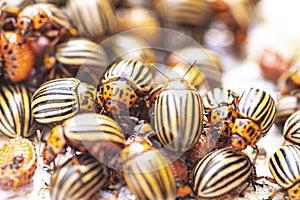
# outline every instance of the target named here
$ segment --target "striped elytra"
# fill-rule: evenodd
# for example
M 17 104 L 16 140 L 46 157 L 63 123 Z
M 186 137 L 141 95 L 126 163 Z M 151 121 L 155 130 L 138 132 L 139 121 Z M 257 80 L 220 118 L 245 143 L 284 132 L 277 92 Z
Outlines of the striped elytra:
M 142 63 L 138 61 L 134 60 L 128 60 L 122 59 L 113 63 L 108 68 L 99 82 L 97 89 L 97 98 L 98 102 L 105 111 L 113 115 L 115 114 L 119 115 L 128 112 L 132 115 L 135 116 L 135 115 L 132 111 L 133 108 L 140 103 L 140 98 L 149 93 L 152 86 L 152 74 L 149 68 Z
M 276 103 L 276 108 L 277 110 L 275 122 L 276 124 L 283 125 L 289 116 L 295 112 L 300 108 L 299 105 L 299 97 L 289 94 L 285 94 L 287 95 L 283 95 Z
M 202 87 L 206 87 L 204 78 L 199 69 L 195 66 L 191 66 L 183 62 L 181 62 L 171 67 L 168 67 L 167 72 L 166 70 L 165 74 L 168 74 L 169 77 L 183 77 L 183 75 L 185 80 L 186 80 L 198 90 L 199 89 Z
M 290 115 L 284 124 L 283 133 L 284 138 L 291 143 L 296 145 L 300 145 L 300 112 L 299 110 Z
M 257 123 L 260 127 L 263 134 L 265 135 L 269 130 L 273 124 L 275 120 L 276 114 L 276 108 L 274 99 L 265 91 L 261 89 L 255 88 L 250 88 L 245 90 L 242 94 L 238 103 L 238 111 L 239 113 L 242 117 L 250 119 Z
M 207 91 L 207 89 L 213 90 L 211 89 L 222 86 L 222 80 L 223 68 L 221 64 L 220 57 L 216 52 L 206 49 L 202 47 L 189 46 L 187 47 L 173 51 L 171 55 L 169 56 L 167 60 L 167 64 L 170 66 L 174 66 L 179 63 L 182 62 L 186 63 L 186 62 L 190 63 L 195 62 L 194 67 L 198 69 L 201 74 L 202 77 L 205 81 L 206 90 L 203 91 L 203 96 Z M 198 91 L 202 94 L 201 87 Z
M 154 101 L 154 127 L 160 142 L 169 150 L 180 153 L 192 148 L 198 140 L 201 134 L 203 123 L 203 108 L 201 96 L 186 80 L 180 78 L 178 79 L 173 79 L 164 85 L 158 87 L 151 91 L 150 97 L 150 101 Z
M 233 91 L 229 89 L 220 87 L 217 87 L 213 89 L 208 91 L 203 97 L 203 105 L 205 110 L 211 110 L 218 107 L 227 105 L 235 107 L 237 103 L 239 98 L 237 94 Z
M 110 37 L 111 39 L 107 42 L 103 41 L 104 48 L 107 53 L 107 54 L 111 60 L 115 60 L 116 58 L 120 58 L 130 60 L 136 60 L 141 62 L 145 64 L 153 63 L 157 63 L 157 56 L 155 52 L 151 46 L 150 46 L 146 40 L 141 37 L 134 33 L 120 34 Z
M 55 171 L 51 177 L 49 189 L 50 195 L 52 200 L 77 199 L 90 199 L 99 191 L 107 187 L 109 182 L 109 175 L 107 167 L 101 163 L 95 158 L 91 155 L 87 153 L 82 153 L 84 154 L 76 155 L 71 158 L 61 165 L 57 167 Z
M 37 166 L 37 155 L 35 147 L 33 143 L 27 139 L 22 137 L 19 137 L 8 140 L 1 148 L 0 151 L 0 189 L 10 189 L 24 185 L 28 184 L 33 181 L 33 177 L 35 173 Z
M 111 2 L 112 1 L 106 0 L 89 0 L 88 3 L 82 4 L 82 0 L 67 0 L 66 4 L 66 8 L 70 15 L 75 26 L 77 27 L 79 36 L 85 37 L 97 42 L 106 35 L 114 32 L 116 28 L 116 17 L 114 14 L 114 7 Z
M 58 78 L 46 82 L 39 87 L 35 92 L 32 97 L 32 111 L 33 115 L 39 123 L 58 123 L 63 121 L 79 113 L 86 112 L 95 112 L 95 107 L 96 89 L 92 85 L 82 82 L 78 79 L 74 78 Z
M 152 74 L 149 68 L 142 63 L 142 62 L 134 60 L 121 59 L 121 60 L 114 62 L 107 70 L 104 74 L 103 79 L 102 77 L 101 81 L 103 85 L 116 79 L 123 79 L 127 80 L 128 84 L 133 86 L 137 93 L 140 94 L 148 93 L 152 86 Z
M 158 14 L 160 18 L 166 21 L 175 22 L 176 22 L 177 26 L 180 24 L 196 26 L 206 26 L 210 21 L 213 14 L 213 11 L 211 6 L 208 2 L 200 0 L 200 1 L 187 0 L 175 1 L 175 2 L 171 0 L 157 0 L 159 1 L 155 1 L 154 6 L 155 10 Z
M 129 189 L 137 198 L 142 200 L 147 199 L 176 199 L 176 185 L 174 176 L 172 171 L 167 161 L 163 155 L 157 150 L 149 145 L 150 144 L 143 140 L 136 140 L 127 145 L 122 151 L 120 155 L 120 160 L 123 166 L 124 175 L 125 181 Z
M 65 42 L 59 44 L 55 47 L 54 60 L 59 63 L 70 68 L 74 68 L 78 69 L 83 66 L 104 68 L 108 65 L 108 58 L 103 48 L 96 43 L 86 38 L 81 37 L 79 38 L 72 38 Z M 50 69 L 54 64 L 51 58 L 48 54 L 44 60 L 47 67 Z
M 111 159 L 118 154 L 123 148 L 125 144 L 125 137 L 121 129 L 117 123 L 112 119 L 106 116 L 101 114 L 89 113 L 82 113 L 84 114 L 79 114 L 71 118 L 56 126 L 52 129 L 44 147 L 43 152 L 44 163 L 48 165 L 54 161 L 58 154 L 63 152 L 66 147 L 69 146 L 76 150 L 83 152 L 88 151 L 98 159 L 98 160 L 107 164 L 110 164 Z
M 221 87 L 217 87 L 210 90 L 203 96 L 203 106 L 205 111 L 205 115 L 209 123 L 210 129 L 210 134 L 216 134 L 221 135 L 227 138 L 231 137 L 232 128 L 234 124 L 235 119 L 239 116 L 236 108 L 239 97 L 235 92 L 229 89 Z
M 300 157 L 300 150 L 297 146 L 291 145 L 287 145 L 280 148 L 270 157 L 269 162 L 269 167 L 270 171 L 274 178 L 277 184 L 282 187 L 285 192 L 287 192 L 287 193 L 291 200 L 295 200 L 300 199 L 300 183 L 299 185 L 300 171 L 299 163 Z
M 36 129 L 36 122 L 32 114 L 31 105 L 31 98 L 32 94 L 27 87 L 23 84 L 11 84 L 2 82 L 0 85 L 0 132 L 9 137 L 14 137 L 21 136 L 27 138 L 34 134 Z
M 227 193 L 231 191 L 239 186 L 245 182 L 249 177 L 253 171 L 253 167 L 251 162 L 248 156 L 240 151 L 235 151 L 230 148 L 224 148 L 213 151 L 205 156 L 198 162 L 193 170 L 191 175 L 192 187 L 195 195 L 200 198 L 209 198 L 218 197 Z

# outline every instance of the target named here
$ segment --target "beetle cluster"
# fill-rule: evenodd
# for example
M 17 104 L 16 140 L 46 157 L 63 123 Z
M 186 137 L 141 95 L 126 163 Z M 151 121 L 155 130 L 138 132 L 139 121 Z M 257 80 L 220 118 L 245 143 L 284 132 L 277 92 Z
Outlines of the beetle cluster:
M 16 7 L 4 4 L 1 8 L 1 28 L 0 53 L 1 57 L 0 114 L 0 132 L 9 137 L 20 136 L 26 138 L 33 136 L 38 128 L 45 132 L 50 128 L 42 152 L 44 164 L 50 166 L 53 171 L 49 187 L 51 199 L 87 199 L 95 197 L 99 190 L 107 190 L 111 185 L 125 184 L 138 199 L 208 198 L 222 196 L 249 180 L 254 184 L 256 177 L 254 162 L 243 151 L 248 145 L 256 149 L 256 143 L 268 132 L 274 121 L 276 111 L 274 101 L 269 94 L 259 88 L 251 88 L 238 95 L 229 89 L 220 88 L 222 69 L 219 58 L 215 52 L 191 46 L 163 54 L 149 45 L 137 35 L 114 36 L 114 42 L 102 47 L 96 44 L 112 34 L 125 29 L 117 22 L 122 20 L 122 14 L 118 13 L 124 5 L 130 5 L 130 1 L 90 0 L 90 4 L 83 4 L 78 0 L 65 0 L 46 3 L 26 2 Z M 239 46 L 245 37 L 248 24 L 239 24 L 234 13 L 230 12 L 232 6 L 222 1 L 202 1 L 198 5 L 193 1 L 186 0 L 172 7 L 180 16 L 173 16 L 166 12 L 172 2 L 164 1 L 155 1 L 152 9 L 159 17 L 149 16 L 155 25 L 159 20 L 166 25 L 175 19 L 181 19 L 182 24 L 203 33 L 201 29 L 207 27 L 211 22 L 209 18 L 218 18 L 224 13 L 229 16 L 223 21 L 234 33 L 234 46 Z M 33 175 L 36 167 L 36 156 L 34 147 L 23 138 L 20 146 L 14 140 L 3 147 L 0 157 L 1 170 L 17 174 L 8 177 L 1 172 L 0 183 L 6 187 L 15 187 L 29 182 Z M 63 163 L 59 163 L 60 155 L 71 149 L 72 158 Z M 12 150 L 13 158 L 6 158 L 8 150 Z M 155 31 L 152 43 L 160 38 Z M 198 8 L 204 11 L 202 16 L 197 16 Z M 129 53 L 128 46 L 138 50 Z M 85 80 L 80 80 L 75 77 L 79 74 Z M 24 172 L 24 168 L 29 168 L 29 173 Z M 131 24 L 128 28 L 139 27 Z M 225 181 L 221 176 L 229 177 Z M 163 65 L 159 64 L 163 59 Z
M 205 197 L 215 197 L 225 194 L 248 180 L 254 181 L 256 175 L 253 162 L 242 151 L 248 145 L 256 149 L 256 144 L 269 130 L 275 119 L 275 106 L 274 101 L 270 95 L 261 89 L 253 88 L 246 90 L 239 96 L 232 91 L 221 88 L 215 88 L 202 98 L 199 92 L 184 78 L 171 78 L 166 83 L 153 86 L 153 76 L 147 65 L 135 60 L 119 59 L 112 63 L 103 74 L 96 89 L 83 84 L 75 78 L 62 78 L 49 81 L 43 84 L 33 95 L 32 105 L 34 116 L 43 123 L 58 123 L 51 131 L 43 150 L 44 163 L 48 165 L 55 162 L 57 155 L 64 152 L 69 147 L 76 152 L 89 153 L 107 166 L 112 173 L 111 180 L 123 180 L 133 194 L 142 199 L 155 198 L 164 199 L 188 196 Z M 193 151 L 199 141 L 207 136 L 209 143 L 214 142 L 209 137 L 214 134 L 218 134 L 221 139 L 230 141 L 221 143 L 206 150 L 204 158 L 197 155 L 198 160 L 189 166 L 184 162 L 189 162 L 190 157 L 188 152 Z M 227 187 L 225 182 L 215 180 L 221 186 L 214 189 L 209 187 L 210 183 L 200 183 L 216 173 L 224 175 L 233 173 L 242 167 L 245 171 L 238 172 L 234 179 L 235 183 Z M 126 124 L 139 122 L 131 127 L 121 125 L 125 119 L 129 119 Z M 210 164 L 219 163 L 215 171 L 210 172 Z M 55 185 L 64 178 L 59 178 L 52 181 L 50 187 Z M 178 156 L 180 164 L 173 164 L 174 155 Z M 56 109 L 63 103 L 66 110 Z M 75 167 L 79 163 L 75 160 L 70 167 Z M 68 109 L 68 104 L 73 105 L 73 109 Z M 187 70 L 196 67 L 192 64 Z M 186 174 L 181 177 L 181 173 Z
M 276 124 L 277 124 L 282 127 L 289 116 L 298 110 L 299 110 L 299 66 L 295 65 L 285 72 L 278 78 L 277 83 L 277 88 L 279 95 L 277 106 L 278 111 L 277 115 Z
M 273 178 L 265 177 L 271 182 L 277 184 L 282 188 L 274 192 L 268 199 L 272 199 L 280 192 L 284 192 L 284 198 L 288 197 L 291 199 L 300 199 L 299 186 L 299 180 L 300 176 L 299 173 L 300 169 L 298 164 L 299 162 L 299 155 L 300 151 L 299 146 L 299 135 L 300 113 L 298 104 L 299 98 L 299 70 L 297 66 L 294 66 L 282 74 L 279 78 L 277 84 L 277 88 L 279 92 L 280 97 L 277 103 L 277 107 L 278 111 L 276 123 L 282 128 L 282 133 L 284 140 L 282 147 L 278 148 L 276 152 L 270 157 L 269 162 L 269 168 Z

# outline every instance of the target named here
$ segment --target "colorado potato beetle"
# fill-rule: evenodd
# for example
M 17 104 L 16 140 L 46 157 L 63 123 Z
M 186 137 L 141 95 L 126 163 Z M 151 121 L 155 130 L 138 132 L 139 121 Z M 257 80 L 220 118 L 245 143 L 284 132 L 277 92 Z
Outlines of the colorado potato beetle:
M 114 32 L 116 28 L 116 17 L 114 14 L 114 8 L 110 0 L 92 0 L 85 4 L 82 4 L 82 1 L 78 0 L 67 0 L 66 4 L 66 8 L 68 11 L 73 22 L 78 29 L 78 33 L 79 35 L 90 39 L 97 42 L 101 39 L 106 35 Z
M 77 36 L 77 30 L 73 27 L 67 14 L 62 10 L 53 4 L 47 3 L 36 3 L 27 6 L 21 10 L 18 14 L 16 26 L 17 30 L 25 37 L 37 37 L 43 35 L 51 38 L 54 37 L 60 37 L 66 34 L 73 36 Z
M 149 68 L 142 63 L 138 61 L 121 59 L 121 60 L 114 62 L 105 72 L 97 87 L 97 98 L 98 102 L 104 110 L 106 112 L 112 115 L 119 115 L 122 113 L 123 116 L 126 111 L 128 115 L 135 115 L 131 109 L 134 109 L 139 104 L 140 98 L 144 96 L 149 93 L 152 87 L 152 74 Z
M 108 59 L 106 54 L 103 48 L 96 43 L 88 39 L 84 38 L 72 38 L 57 45 L 52 49 L 48 50 L 51 52 L 47 52 L 44 57 L 44 62 L 47 69 L 50 69 L 49 75 L 49 79 L 53 78 L 55 70 L 58 68 L 66 75 L 71 76 L 75 76 L 81 67 L 96 67 L 102 69 L 102 71 L 98 73 L 102 73 L 108 64 Z M 99 78 L 99 76 L 96 81 L 94 81 L 96 85 Z
M 166 161 L 167 160 L 172 171 L 175 179 L 176 185 L 176 198 L 183 198 L 188 196 L 192 194 L 192 190 L 189 184 L 188 168 L 183 159 L 179 157 L 173 156 L 169 153 L 165 153 L 164 151 L 161 151 L 163 155 L 166 154 L 165 157 Z
M 154 103 L 154 128 L 157 134 L 159 140 L 166 148 L 175 152 L 184 152 L 194 146 L 198 140 L 201 134 L 203 123 L 203 109 L 202 100 L 200 95 L 193 86 L 192 86 L 185 80 L 181 78 L 168 80 L 170 81 L 165 84 L 159 86 L 151 91 L 150 95 L 150 102 Z
M 76 115 L 71 118 L 64 121 L 63 123 L 56 126 L 52 129 L 44 147 L 43 152 L 44 163 L 48 165 L 54 161 L 58 154 L 63 152 L 66 147 L 69 146 L 78 151 L 83 152 L 88 151 L 100 161 L 104 163 L 109 165 L 113 163 L 113 158 L 118 155 L 125 145 L 125 137 L 121 129 L 117 123 L 112 119 L 104 115 L 91 113 L 85 113 Z
M 294 90 L 299 89 L 300 83 L 300 70 L 298 66 L 297 65 L 294 67 L 292 67 L 288 70 L 281 74 L 276 83 L 277 83 L 277 90 L 282 94 L 288 94 L 292 92 Z
M 252 163 L 247 155 L 240 151 L 236 151 L 230 148 L 224 148 L 213 151 L 202 158 L 197 164 L 193 170 L 191 175 L 192 187 L 195 195 L 199 198 L 209 198 L 218 197 L 223 195 L 231 191 L 239 186 L 243 183 L 247 181 L 251 175 L 254 169 Z
M 31 106 L 33 115 L 38 122 L 43 124 L 48 123 L 57 123 L 67 119 L 79 113 L 86 112 L 95 112 L 95 107 L 96 89 L 92 85 L 82 82 L 78 79 L 74 78 L 60 78 L 48 81 L 41 85 L 35 92 L 32 97 L 32 102 Z
M 277 100 L 276 104 L 276 108 L 277 112 L 276 114 L 275 123 L 281 127 L 283 126 L 289 116 L 298 110 L 300 110 L 300 103 L 299 94 L 298 90 L 296 95 L 292 94 L 287 94 L 280 97 L 281 98 Z
M 185 63 L 181 62 L 172 67 L 168 67 L 167 72 L 166 70 L 165 74 L 168 74 L 169 77 L 184 77 L 185 81 L 186 80 L 198 90 L 203 87 L 206 87 L 204 78 L 200 71 L 197 67 L 193 66 L 191 67 Z
M 208 91 L 203 97 L 203 104 L 206 115 L 208 119 L 211 133 L 217 131 L 219 135 L 225 136 L 226 137 L 230 137 L 232 133 L 232 129 L 236 118 L 238 118 L 237 104 L 240 97 L 233 91 L 229 89 L 217 87 Z
M 281 187 L 285 194 L 285 196 L 289 196 L 290 200 L 295 200 L 300 199 L 300 186 L 299 182 L 300 172 L 299 164 L 300 156 L 300 149 L 293 145 L 287 145 L 283 146 L 279 149 L 270 157 L 269 162 L 269 167 L 270 171 L 274 178 L 266 177 L 270 182 L 277 183 Z M 270 200 L 274 198 L 280 190 L 274 192 L 268 199 Z
M 71 158 L 61 165 L 57 167 L 55 171 L 51 177 L 49 190 L 50 192 L 51 199 L 55 200 L 74 199 L 90 199 L 95 196 L 98 191 L 107 187 L 109 182 L 109 176 L 107 167 L 101 163 L 95 158 L 91 155 L 87 153 L 82 153 L 84 154 L 76 155 Z
M 166 21 L 174 22 L 187 25 L 200 26 L 206 26 L 210 21 L 213 14 L 212 9 L 208 2 L 204 1 L 202 1 L 196 2 L 191 0 L 177 1 L 175 2 L 167 0 L 158 0 L 160 1 L 155 1 L 154 7 L 158 13 L 160 18 Z M 203 14 L 199 15 L 199 12 Z
M 269 130 L 273 124 L 275 120 L 276 114 L 276 108 L 274 99 L 265 91 L 261 89 L 255 88 L 249 88 L 244 91 L 241 96 L 238 103 L 237 108 L 240 116 L 246 118 L 253 120 L 261 129 L 262 134 L 265 135 Z
M 9 189 L 27 184 L 31 182 L 36 170 L 37 164 L 37 157 L 36 150 L 32 142 L 27 139 L 20 137 L 8 140 L 1 148 L 0 151 L 0 189 Z
M 15 32 L 11 31 L 2 31 L 0 37 L 0 46 L 1 66 L 1 70 L 3 74 L 4 78 L 14 83 L 22 82 L 27 79 L 35 63 L 35 55 L 30 45 L 29 41 L 23 41 L 23 37 L 19 34 Z
M 154 63 L 158 62 L 157 61 L 157 56 L 156 54 L 149 44 L 141 37 L 140 37 L 134 33 L 139 33 L 139 31 L 133 31 L 133 33 L 129 32 L 130 33 L 125 33 L 121 35 L 112 36 L 109 42 L 103 42 L 104 48 L 106 51 L 111 60 L 115 60 L 116 58 L 121 57 L 124 59 L 131 60 L 136 60 L 145 64 Z
M 140 199 L 176 199 L 176 185 L 175 181 L 174 176 L 170 167 L 164 156 L 157 150 L 149 145 L 149 143 L 144 140 L 139 140 L 137 139 L 129 144 L 121 151 L 120 158 L 120 163 L 122 163 L 122 170 L 124 171 L 124 175 L 125 181 L 128 186 L 130 191 Z
M 229 106 L 236 107 L 238 102 L 239 98 L 238 94 L 237 94 L 233 91 L 229 89 L 220 87 L 217 87 L 213 89 L 208 91 L 203 97 L 203 104 L 204 108 L 206 111 L 210 111 L 215 108 L 219 107 L 223 105 L 227 105 Z
M 186 63 L 187 67 L 189 63 L 196 61 L 193 67 L 197 68 L 202 78 L 205 85 L 209 90 L 213 90 L 214 88 L 219 87 L 218 88 L 222 86 L 222 81 L 223 67 L 221 64 L 220 57 L 216 52 L 200 47 L 189 46 L 184 48 L 173 51 L 171 55 L 169 56 L 167 60 L 167 64 L 172 68 L 177 65 L 182 65 L 179 63 Z M 207 91 L 206 91 L 202 93 L 205 95 Z
M 300 145 L 300 110 L 298 110 L 289 116 L 289 117 L 286 121 L 284 125 L 283 132 L 284 139 L 295 145 Z
M 27 87 L 23 84 L 13 84 L 5 83 L 1 82 L 0 87 L 0 132 L 9 137 L 17 137 L 19 136 L 27 138 L 34 134 L 37 126 L 37 124 L 32 114 L 31 105 L 31 98 L 32 94 Z
M 234 149 L 238 150 L 242 150 L 246 149 L 247 146 L 251 146 L 253 149 L 257 149 L 257 147 L 256 143 L 260 140 L 263 135 L 260 128 L 254 121 L 249 119 L 237 118 L 232 128 L 232 134 L 230 139 L 231 141 L 231 145 Z

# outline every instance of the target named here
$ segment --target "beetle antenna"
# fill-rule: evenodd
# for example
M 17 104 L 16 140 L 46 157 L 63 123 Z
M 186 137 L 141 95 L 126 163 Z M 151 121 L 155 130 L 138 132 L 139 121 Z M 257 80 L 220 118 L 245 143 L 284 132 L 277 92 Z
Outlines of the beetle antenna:
M 182 78 L 184 79 L 184 78 L 192 68 L 195 64 L 197 61 L 198 60 L 194 60 L 192 64 L 189 66 L 188 70 L 187 70 Z
M 169 80 L 170 80 L 170 77 L 169 77 L 158 68 L 158 66 L 152 63 L 150 65 L 155 68 L 156 72 L 157 71 Z

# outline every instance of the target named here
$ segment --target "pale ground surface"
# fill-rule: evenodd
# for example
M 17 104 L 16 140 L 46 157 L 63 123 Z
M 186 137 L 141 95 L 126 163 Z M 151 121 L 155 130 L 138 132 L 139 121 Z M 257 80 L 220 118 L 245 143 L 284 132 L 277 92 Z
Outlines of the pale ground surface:
M 292 5 L 296 4 L 300 4 L 296 1 L 289 0 L 285 1 L 279 1 L 263 0 L 261 5 L 269 7 L 267 12 L 264 11 L 261 15 L 262 25 L 255 28 L 249 38 L 248 47 L 248 58 L 242 62 L 230 62 L 226 68 L 224 76 L 224 86 L 239 93 L 252 86 L 267 90 L 275 99 L 277 98 L 274 84 L 268 82 L 263 79 L 259 68 L 255 61 L 256 56 L 259 54 L 264 46 L 270 47 L 280 51 L 284 54 L 289 54 L 294 52 L 299 49 L 299 46 L 295 46 L 296 43 L 300 44 L 297 40 L 300 40 L 295 36 L 299 35 L 300 30 L 294 30 L 293 26 L 300 17 L 291 18 L 292 14 L 300 15 L 299 11 L 295 12 L 295 8 L 300 8 Z M 34 178 L 34 182 L 26 186 L 10 191 L 6 191 L 0 190 L 0 199 L 14 199 L 18 200 L 29 199 L 33 200 L 40 199 L 50 199 L 45 182 L 49 184 L 49 175 L 43 170 L 41 165 L 39 165 Z M 257 164 L 257 172 L 258 176 L 271 176 L 267 166 L 268 158 L 273 153 L 281 146 L 282 140 L 280 131 L 274 126 L 270 131 L 258 144 L 259 148 L 264 148 L 267 152 L 267 157 L 258 159 Z M 267 198 L 274 191 L 279 188 L 276 185 L 265 182 L 269 186 L 257 187 L 256 193 L 251 186 L 243 198 L 233 198 L 240 200 L 253 200 Z M 106 193 L 101 193 L 109 199 L 114 199 L 113 195 Z M 0 146 L 7 138 L 0 134 Z M 274 200 L 284 199 L 281 193 L 274 198 Z M 129 195 L 125 195 L 124 199 L 135 199 Z M 287 9 L 289 14 L 285 15 L 281 12 Z M 247 149 L 251 155 L 251 149 Z M 275 23 L 270 18 L 274 19 Z M 287 19 L 283 18 L 284 15 Z

